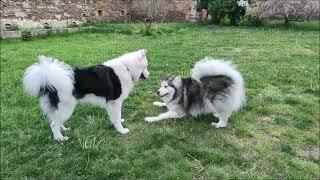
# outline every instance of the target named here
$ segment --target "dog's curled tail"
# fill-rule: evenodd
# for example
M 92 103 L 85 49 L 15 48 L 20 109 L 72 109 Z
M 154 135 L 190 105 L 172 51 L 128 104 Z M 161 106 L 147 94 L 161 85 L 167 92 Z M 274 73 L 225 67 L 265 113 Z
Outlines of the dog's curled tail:
M 241 107 L 245 105 L 245 93 L 244 82 L 241 74 L 230 61 L 218 60 L 213 59 L 209 57 L 207 57 L 197 62 L 191 72 L 191 77 L 195 80 L 199 81 L 200 82 L 201 77 L 213 76 L 217 76 L 221 75 L 226 76 L 232 79 L 233 83 L 233 84 L 230 90 L 231 96 L 233 103 L 233 109 L 236 110 L 240 109 Z
M 24 89 L 26 93 L 32 96 L 38 96 L 41 90 L 45 89 L 54 90 L 58 92 L 66 93 L 70 94 L 73 90 L 73 84 L 74 78 L 73 74 L 74 72 L 72 68 L 68 65 L 64 63 L 50 57 L 42 56 L 38 56 L 38 63 L 36 63 L 27 68 L 26 72 L 24 74 L 23 81 Z

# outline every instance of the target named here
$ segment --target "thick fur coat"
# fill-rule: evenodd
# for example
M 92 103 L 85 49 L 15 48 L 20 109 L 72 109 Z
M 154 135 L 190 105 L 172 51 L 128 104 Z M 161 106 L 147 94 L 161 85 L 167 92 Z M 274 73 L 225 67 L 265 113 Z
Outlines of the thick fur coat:
M 69 138 L 62 135 L 61 130 L 67 130 L 63 124 L 69 119 L 78 103 L 89 103 L 104 108 L 107 112 L 111 121 L 118 132 L 125 134 L 129 132 L 129 129 L 123 127 L 121 123 L 123 121 L 121 113 L 122 103 L 128 96 L 130 91 L 133 87 L 135 82 L 141 78 L 145 79 L 149 78 L 148 63 L 145 50 L 139 50 L 139 51 L 128 53 L 121 56 L 98 65 L 85 68 L 73 68 L 69 65 L 50 57 L 39 56 L 38 63 L 34 64 L 27 69 L 24 75 L 23 82 L 25 91 L 30 95 L 39 97 L 40 106 L 43 112 L 49 121 L 54 139 L 60 141 L 66 140 Z
M 170 118 L 179 118 L 187 115 L 196 116 L 203 114 L 213 114 L 219 118 L 219 123 L 211 123 L 218 128 L 227 126 L 228 119 L 233 112 L 239 110 L 245 103 L 245 92 L 243 79 L 239 71 L 230 62 L 219 60 L 215 60 L 210 58 L 206 58 L 198 62 L 197 62 L 191 72 L 191 77 L 187 78 L 182 78 L 179 76 L 171 76 L 164 78 L 161 82 L 161 86 L 157 93 L 163 102 L 154 102 L 153 105 L 167 107 L 168 111 L 155 117 L 147 117 L 144 119 L 148 122 L 152 122 Z

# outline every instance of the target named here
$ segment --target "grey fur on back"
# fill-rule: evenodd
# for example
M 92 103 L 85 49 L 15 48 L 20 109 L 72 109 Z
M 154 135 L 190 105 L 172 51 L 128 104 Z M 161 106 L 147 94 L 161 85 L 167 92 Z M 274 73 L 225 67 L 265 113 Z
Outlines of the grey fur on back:
M 173 87 L 177 89 L 176 90 L 177 95 L 174 96 L 173 99 L 179 102 L 179 103 L 184 109 L 188 115 L 192 109 L 201 112 L 205 105 L 204 99 L 206 99 L 213 103 L 217 100 L 223 101 L 224 97 L 228 96 L 229 92 L 229 89 L 232 85 L 234 83 L 231 78 L 223 75 L 219 75 L 217 76 L 212 76 L 204 77 L 200 79 L 201 83 L 191 78 L 186 78 L 182 79 L 182 86 L 179 88 Z

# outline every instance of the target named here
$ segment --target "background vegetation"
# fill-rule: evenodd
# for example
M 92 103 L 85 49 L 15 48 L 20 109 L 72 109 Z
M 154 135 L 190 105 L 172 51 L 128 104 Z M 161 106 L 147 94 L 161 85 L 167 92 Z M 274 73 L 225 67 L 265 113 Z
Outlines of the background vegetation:
M 264 22 L 272 20 L 282 20 L 286 24 L 292 21 L 308 21 L 320 18 L 320 11 L 319 2 L 315 0 L 248 0 L 198 0 L 198 5 L 197 10 L 201 12 L 201 9 L 207 9 L 210 16 L 208 22 L 216 24 L 241 25 L 247 25 L 260 26 Z

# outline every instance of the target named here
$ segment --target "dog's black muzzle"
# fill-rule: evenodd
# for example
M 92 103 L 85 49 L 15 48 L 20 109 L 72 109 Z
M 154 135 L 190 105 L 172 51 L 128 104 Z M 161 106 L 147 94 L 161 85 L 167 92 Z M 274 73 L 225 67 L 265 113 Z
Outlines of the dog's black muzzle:
M 146 80 L 146 78 L 143 73 L 141 73 L 140 78 L 141 79 Z

